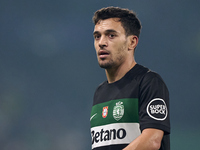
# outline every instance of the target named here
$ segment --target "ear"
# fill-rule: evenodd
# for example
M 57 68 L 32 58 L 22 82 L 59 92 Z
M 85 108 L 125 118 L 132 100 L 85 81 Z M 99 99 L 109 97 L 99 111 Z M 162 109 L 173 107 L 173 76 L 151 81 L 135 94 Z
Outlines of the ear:
M 136 47 L 138 43 L 138 39 L 139 40 L 137 36 L 133 35 L 131 35 L 128 37 L 129 41 L 128 50 L 133 50 L 133 52 Z

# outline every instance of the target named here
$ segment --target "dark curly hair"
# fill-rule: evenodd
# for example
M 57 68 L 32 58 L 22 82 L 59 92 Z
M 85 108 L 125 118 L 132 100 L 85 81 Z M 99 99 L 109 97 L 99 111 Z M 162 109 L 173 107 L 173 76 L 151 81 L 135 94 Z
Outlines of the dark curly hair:
M 111 18 L 119 18 L 119 20 L 121 23 L 125 31 L 126 35 L 127 36 L 131 35 L 135 35 L 139 38 L 141 28 L 141 24 L 139 20 L 136 15 L 136 13 L 128 9 L 121 8 L 117 7 L 112 7 L 113 6 L 109 7 L 103 8 L 99 10 L 97 10 L 94 14 L 94 15 L 92 19 L 95 25 L 100 21 L 98 20 L 103 20 Z

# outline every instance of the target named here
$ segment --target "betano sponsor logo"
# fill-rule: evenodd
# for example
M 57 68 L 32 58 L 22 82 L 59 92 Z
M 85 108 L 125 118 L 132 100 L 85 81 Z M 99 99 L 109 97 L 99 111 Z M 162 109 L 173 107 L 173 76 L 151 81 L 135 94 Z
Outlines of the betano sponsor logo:
M 126 130 L 122 128 L 121 128 L 117 130 L 115 129 L 105 130 L 104 132 L 104 129 L 102 129 L 98 132 L 97 130 L 97 132 L 93 131 L 95 130 L 91 131 L 92 139 L 92 144 L 94 144 L 94 141 L 96 143 L 104 141 L 108 141 L 113 139 L 113 140 L 117 139 L 115 138 L 122 139 L 126 137 Z
M 95 127 L 91 128 L 92 146 L 92 148 L 109 145 L 116 144 L 127 144 L 134 140 L 136 138 L 141 134 L 138 123 L 116 123 L 112 124 L 100 126 Z

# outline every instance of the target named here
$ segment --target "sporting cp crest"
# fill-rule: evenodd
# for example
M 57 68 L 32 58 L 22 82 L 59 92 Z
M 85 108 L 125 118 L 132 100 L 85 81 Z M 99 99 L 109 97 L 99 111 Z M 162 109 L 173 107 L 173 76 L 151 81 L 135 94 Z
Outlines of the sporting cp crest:
M 120 102 L 120 101 L 116 103 L 116 106 L 114 106 L 113 111 L 113 115 L 114 119 L 118 121 L 123 117 L 124 113 L 124 109 L 123 102 Z
M 104 107 L 103 108 L 102 113 L 102 117 L 105 118 L 107 117 L 108 111 L 108 106 Z

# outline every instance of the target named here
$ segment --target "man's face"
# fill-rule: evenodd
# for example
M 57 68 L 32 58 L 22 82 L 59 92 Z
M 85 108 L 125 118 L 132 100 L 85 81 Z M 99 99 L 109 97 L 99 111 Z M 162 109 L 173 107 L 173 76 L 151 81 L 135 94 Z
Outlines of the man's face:
M 121 23 L 118 18 L 109 18 L 111 19 L 101 20 L 95 25 L 94 32 L 94 45 L 96 50 L 98 62 L 100 66 L 101 67 L 107 69 L 120 66 L 125 60 L 127 55 L 128 48 L 127 39 L 125 33 L 125 31 L 121 24 Z

